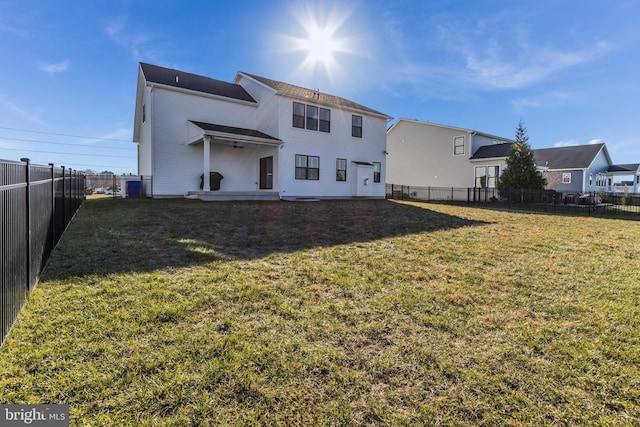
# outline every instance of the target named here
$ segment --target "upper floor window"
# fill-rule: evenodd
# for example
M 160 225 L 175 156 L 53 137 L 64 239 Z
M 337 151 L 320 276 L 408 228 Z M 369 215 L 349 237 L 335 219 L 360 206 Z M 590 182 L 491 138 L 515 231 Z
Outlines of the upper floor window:
M 311 130 L 317 130 L 318 128 L 318 108 L 317 106 L 307 105 L 306 110 L 307 115 L 306 124 L 306 129 Z
M 320 114 L 319 115 L 319 131 L 329 133 L 330 131 L 331 112 L 329 109 L 321 108 L 319 110 Z
M 293 127 L 305 129 L 305 104 L 300 103 L 296 102 L 293 102 Z
M 353 137 L 362 138 L 362 124 L 363 120 L 362 116 L 354 115 L 352 115 L 352 135 Z
M 319 180 L 319 156 L 295 155 L 295 179 L 308 180 Z
M 142 123 L 145 123 L 146 121 L 146 104 L 143 104 L 142 111 Z
M 464 136 L 457 136 L 459 137 L 454 137 L 453 142 L 453 154 L 456 155 L 463 155 L 464 153 Z
M 568 173 L 563 173 L 562 176 L 562 183 L 567 184 L 571 183 L 571 174 L 570 172 Z
M 296 128 L 312 130 L 329 133 L 330 132 L 331 112 L 329 109 L 323 108 L 317 106 L 304 104 L 303 103 L 293 102 L 293 110 L 292 125 Z
M 336 181 L 346 181 L 347 179 L 347 160 L 345 159 L 337 158 L 336 161 Z
M 379 162 L 372 162 L 372 163 L 374 167 L 374 182 L 376 183 L 380 183 L 381 181 L 381 163 Z

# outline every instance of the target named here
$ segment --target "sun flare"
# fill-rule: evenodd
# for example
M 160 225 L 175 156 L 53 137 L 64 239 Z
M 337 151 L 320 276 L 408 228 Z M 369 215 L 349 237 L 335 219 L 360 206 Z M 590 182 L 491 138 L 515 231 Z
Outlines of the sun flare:
M 307 54 L 305 61 L 307 65 L 314 66 L 321 65 L 328 69 L 335 63 L 335 54 L 343 49 L 341 41 L 334 39 L 334 30 L 328 27 L 320 28 L 315 23 L 311 23 L 306 29 L 308 38 L 298 40 L 298 48 Z
M 348 28 L 344 25 L 350 18 L 352 11 L 350 7 L 342 7 L 338 9 L 320 9 L 307 5 L 291 12 L 297 25 L 290 27 L 291 31 L 298 34 L 283 36 L 283 50 L 297 53 L 299 62 L 296 71 L 309 75 L 324 74 L 332 79 L 337 75 L 342 75 L 344 65 L 340 62 L 349 59 L 343 55 L 350 55 L 354 54 L 353 24 Z

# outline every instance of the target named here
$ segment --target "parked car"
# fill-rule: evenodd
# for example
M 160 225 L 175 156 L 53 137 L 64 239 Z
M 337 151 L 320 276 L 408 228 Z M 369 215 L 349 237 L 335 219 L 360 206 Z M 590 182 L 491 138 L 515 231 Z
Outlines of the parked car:
M 122 193 L 120 188 L 117 188 L 113 189 L 108 189 L 104 191 L 104 194 L 111 195 L 121 195 Z

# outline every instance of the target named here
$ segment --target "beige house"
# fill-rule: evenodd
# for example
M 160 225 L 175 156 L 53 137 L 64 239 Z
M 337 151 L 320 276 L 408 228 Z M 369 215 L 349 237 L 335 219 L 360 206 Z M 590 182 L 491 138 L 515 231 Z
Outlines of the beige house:
M 473 130 L 401 118 L 387 131 L 387 183 L 414 186 L 430 187 L 481 188 L 495 188 L 501 172 L 504 168 L 506 156 L 513 141 L 508 139 Z

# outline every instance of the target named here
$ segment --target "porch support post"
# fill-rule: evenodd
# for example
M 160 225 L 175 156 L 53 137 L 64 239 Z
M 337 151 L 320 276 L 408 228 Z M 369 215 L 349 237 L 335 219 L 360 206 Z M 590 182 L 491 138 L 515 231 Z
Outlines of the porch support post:
M 204 159 L 203 170 L 203 191 L 207 192 L 211 191 L 210 184 L 210 178 L 209 180 L 210 173 L 210 154 L 211 136 L 205 134 L 203 142 Z

